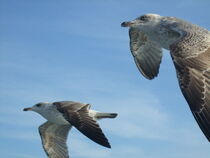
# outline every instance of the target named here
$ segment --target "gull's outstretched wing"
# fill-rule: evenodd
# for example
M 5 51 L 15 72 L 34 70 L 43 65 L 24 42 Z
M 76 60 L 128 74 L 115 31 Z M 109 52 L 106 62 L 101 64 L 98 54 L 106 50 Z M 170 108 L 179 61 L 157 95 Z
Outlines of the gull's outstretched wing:
M 69 121 L 71 125 L 75 126 L 79 131 L 92 140 L 97 143 L 105 147 L 111 148 L 107 138 L 106 137 L 103 133 L 99 125 L 89 114 L 89 112 L 90 104 L 85 104 L 74 102 L 73 101 L 70 105 L 67 101 L 66 103 L 68 104 L 61 104 L 58 102 L 53 103 L 55 104 L 58 110 L 62 113 L 63 113 L 64 117 Z
M 67 140 L 68 133 L 71 127 L 70 125 L 58 125 L 47 121 L 39 127 L 39 131 L 41 138 L 43 147 L 45 151 L 49 158 L 69 158 L 68 150 L 66 142 Z
M 129 30 L 130 44 L 130 49 L 134 58 L 136 64 L 139 70 L 142 74 L 142 75 L 148 79 L 152 79 L 158 75 L 160 63 L 161 63 L 162 55 L 162 49 L 156 44 L 150 40 L 148 38 L 144 33 L 134 28 L 130 28 Z
M 190 50 L 190 46 L 187 53 L 184 51 L 183 47 L 185 47 L 186 43 L 183 38 L 181 41 L 175 44 L 170 47 L 171 51 L 171 55 L 175 66 L 180 87 L 183 94 L 185 98 L 188 103 L 191 110 L 198 124 L 205 135 L 210 142 L 210 47 L 207 49 L 203 51 L 197 51 L 196 53 L 194 49 Z M 189 50 L 193 52 L 189 54 Z

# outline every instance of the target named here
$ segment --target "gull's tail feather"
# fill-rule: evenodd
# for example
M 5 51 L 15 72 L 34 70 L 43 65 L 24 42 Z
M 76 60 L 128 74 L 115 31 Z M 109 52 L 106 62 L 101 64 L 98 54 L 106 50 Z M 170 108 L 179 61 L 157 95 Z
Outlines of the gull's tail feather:
M 116 113 L 105 113 L 97 112 L 95 116 L 96 119 L 111 118 L 113 118 L 117 117 L 118 114 Z

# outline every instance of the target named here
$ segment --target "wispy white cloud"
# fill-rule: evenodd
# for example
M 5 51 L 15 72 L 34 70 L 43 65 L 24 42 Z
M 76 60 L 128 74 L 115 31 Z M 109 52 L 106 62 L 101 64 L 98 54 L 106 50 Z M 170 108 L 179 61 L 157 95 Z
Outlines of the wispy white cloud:
M 5 139 L 6 137 L 6 139 L 15 140 L 22 140 L 31 141 L 35 141 L 39 140 L 38 127 L 35 131 L 35 127 L 34 130 L 21 129 L 20 131 L 20 129 L 10 130 L 1 130 L 0 133 L 0 137 Z
M 111 149 L 108 149 L 92 143 L 92 144 L 85 142 L 79 137 L 76 136 L 75 138 L 69 139 L 68 143 L 70 147 L 70 153 L 72 157 L 80 157 L 95 158 L 99 158 L 116 157 L 120 157 L 124 158 L 130 156 L 130 157 L 134 157 L 144 155 L 143 149 L 142 151 L 140 147 L 137 147 L 133 145 L 129 145 L 125 143 L 123 143 L 120 145 L 116 146 Z
M 165 111 L 159 100 L 155 95 L 151 94 L 141 93 L 143 94 L 129 96 L 120 100 L 121 101 L 112 102 L 109 108 L 109 111 L 119 112 L 119 117 L 114 120 L 108 120 L 101 123 L 104 128 L 112 134 L 121 137 L 129 139 L 141 139 L 145 140 L 145 139 L 157 141 L 163 141 L 184 144 L 193 145 L 201 143 L 204 138 L 198 129 L 194 131 L 194 123 L 190 126 L 185 126 L 181 121 L 179 125 L 175 124 L 178 121 L 175 114 L 170 111 Z M 107 104 L 106 102 L 102 104 Z
M 72 138 L 70 138 L 68 143 L 69 145 L 70 156 L 71 154 L 73 158 L 74 157 L 78 157 L 97 158 L 97 157 L 102 158 L 109 157 L 110 153 L 109 155 L 109 150 L 105 148 L 101 147 L 99 147 L 99 146 L 95 144 L 93 145 L 86 142 L 87 140 L 88 142 L 87 138 L 86 141 L 82 140 L 83 139 L 80 139 L 84 137 L 80 137 L 79 139 L 72 136 Z M 92 146 L 96 145 L 95 146 L 95 147 Z

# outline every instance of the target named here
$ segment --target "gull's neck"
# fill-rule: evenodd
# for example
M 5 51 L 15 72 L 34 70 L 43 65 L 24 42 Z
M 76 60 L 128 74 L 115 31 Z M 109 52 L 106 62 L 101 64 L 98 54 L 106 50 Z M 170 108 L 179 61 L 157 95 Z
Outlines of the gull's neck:
M 150 31 L 147 31 L 146 34 L 150 40 L 157 44 L 158 45 L 162 48 L 169 50 L 170 45 L 177 41 L 178 40 L 182 37 L 182 33 L 181 35 L 180 32 L 176 31 L 177 30 L 167 28 L 165 27 L 157 26 L 157 27 Z
M 70 124 L 64 117 L 62 113 L 60 113 L 54 105 L 49 105 L 51 106 L 47 106 L 46 108 L 39 112 L 38 113 L 44 117 L 44 118 L 53 123 L 58 124 L 63 124 L 61 125 L 66 124 Z

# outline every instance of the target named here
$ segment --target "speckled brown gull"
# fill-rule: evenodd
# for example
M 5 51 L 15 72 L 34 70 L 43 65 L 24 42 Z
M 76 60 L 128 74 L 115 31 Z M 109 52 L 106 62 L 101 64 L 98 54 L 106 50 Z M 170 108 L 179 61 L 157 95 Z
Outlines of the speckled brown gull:
M 158 75 L 159 67 L 161 62 L 162 54 L 162 48 L 169 50 L 176 69 L 178 81 L 182 92 L 185 98 L 188 103 L 193 115 L 204 134 L 210 142 L 210 32 L 202 27 L 196 25 L 174 17 L 170 17 L 162 16 L 155 14 L 146 14 L 139 17 L 132 21 L 127 22 L 123 22 L 121 25 L 124 27 L 130 27 L 129 31 L 130 41 L 130 48 L 136 64 L 138 68 L 142 75 L 148 79 L 152 79 Z
M 93 110 L 90 109 L 90 104 L 85 104 L 77 102 L 69 101 L 59 101 L 61 102 L 46 103 L 42 102 L 35 105 L 29 108 L 24 108 L 23 111 L 33 111 L 38 113 L 48 120 L 48 121 L 43 124 L 39 127 L 39 132 L 42 140 L 42 144 L 44 149 L 46 153 L 49 158 L 69 158 L 68 149 L 66 142 L 67 140 L 68 133 L 72 126 L 76 127 L 78 130 L 93 141 L 107 148 L 111 148 L 110 144 L 109 144 L 108 140 L 102 131 L 99 125 L 96 121 L 100 119 L 107 118 L 114 118 L 118 115 L 115 113 L 104 113 Z

